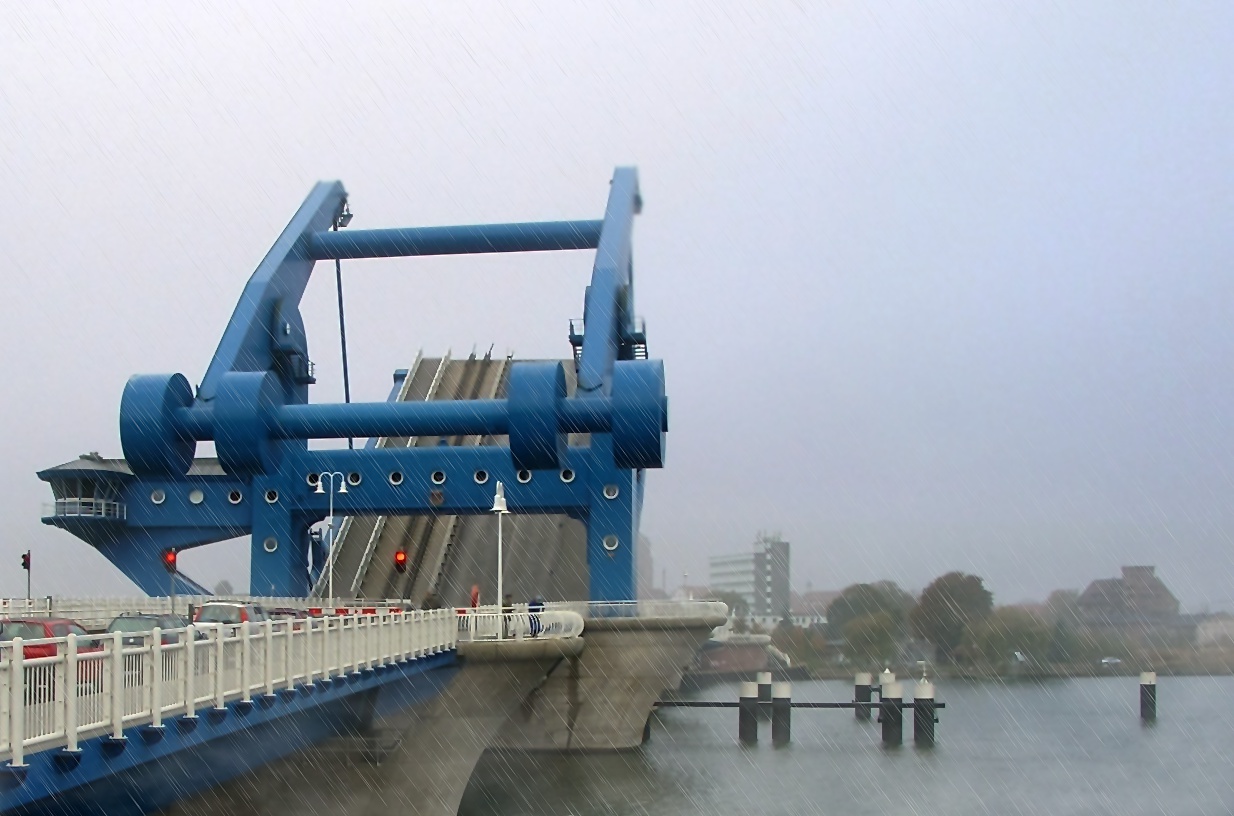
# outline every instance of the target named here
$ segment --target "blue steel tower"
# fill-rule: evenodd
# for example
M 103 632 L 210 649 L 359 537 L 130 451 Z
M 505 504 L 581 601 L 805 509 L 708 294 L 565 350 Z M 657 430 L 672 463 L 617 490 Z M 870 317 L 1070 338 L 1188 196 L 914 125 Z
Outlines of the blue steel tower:
M 182 374 L 134 375 L 123 389 L 119 421 L 124 460 L 108 460 L 92 455 L 38 473 L 54 489 L 57 509 L 43 522 L 63 528 L 96 547 L 147 593 L 158 595 L 171 589 L 162 555 L 251 533 L 251 593 L 303 597 L 322 568 L 322 551 L 311 544 L 309 528 L 326 517 L 328 496 L 313 489 L 320 473 L 345 473 L 348 491 L 333 498 L 336 514 L 349 515 L 483 514 L 491 510 L 493 481 L 503 481 L 512 513 L 567 514 L 586 523 L 591 600 L 632 600 L 644 469 L 663 467 L 667 409 L 662 362 L 646 359 L 646 335 L 633 313 L 632 226 L 641 204 L 634 168 L 616 169 L 602 220 L 360 230 L 345 229 L 347 194 L 340 182 L 318 182 L 246 284 L 203 379 L 195 389 Z M 315 263 L 320 260 L 595 249 L 595 261 L 584 304 L 584 331 L 570 337 L 582 350 L 576 357 L 577 390 L 568 397 L 562 362 L 522 362 L 511 367 L 506 399 L 421 402 L 310 404 L 313 371 L 299 305 Z M 309 439 L 467 434 L 508 436 L 508 445 L 308 450 Z M 218 459 L 196 458 L 196 443 L 213 441 Z M 187 576 L 175 575 L 177 592 L 202 592 Z M 587 444 L 569 445 L 570 433 L 590 435 Z

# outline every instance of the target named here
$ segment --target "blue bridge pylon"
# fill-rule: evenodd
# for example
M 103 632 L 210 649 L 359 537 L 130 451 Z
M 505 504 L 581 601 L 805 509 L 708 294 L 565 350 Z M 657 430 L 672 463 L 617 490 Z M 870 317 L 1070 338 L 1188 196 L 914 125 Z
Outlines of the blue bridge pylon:
M 43 520 L 91 543 L 150 595 L 166 594 L 172 587 L 162 561 L 165 553 L 252 534 L 250 591 L 256 595 L 305 596 L 325 554 L 311 543 L 310 527 L 326 517 L 329 497 L 313 488 L 322 473 L 345 473 L 347 492 L 333 496 L 336 515 L 482 514 L 491 511 L 494 483 L 502 480 L 510 512 L 567 514 L 586 523 L 591 600 L 632 600 L 644 469 L 663 467 L 667 416 L 663 364 L 646 358 L 646 335 L 633 309 L 632 226 L 641 204 L 635 169 L 616 169 L 602 220 L 360 230 L 341 229 L 350 219 L 347 194 L 340 181 L 317 184 L 249 280 L 198 388 L 181 374 L 133 376 L 125 386 L 119 413 L 124 461 L 88 457 L 38 473 L 54 489 L 57 510 Z M 577 391 L 568 397 L 562 362 L 514 363 L 505 400 L 312 404 L 307 399 L 314 376 L 299 304 L 317 260 L 583 249 L 597 250 L 580 335 L 571 327 L 571 342 L 582 347 L 576 356 Z M 308 450 L 309 439 L 465 434 L 508 436 L 509 446 Z M 195 458 L 198 441 L 214 441 L 218 459 Z M 177 573 L 177 592 L 199 592 L 203 589 Z M 590 434 L 587 445 L 568 445 L 569 433 Z

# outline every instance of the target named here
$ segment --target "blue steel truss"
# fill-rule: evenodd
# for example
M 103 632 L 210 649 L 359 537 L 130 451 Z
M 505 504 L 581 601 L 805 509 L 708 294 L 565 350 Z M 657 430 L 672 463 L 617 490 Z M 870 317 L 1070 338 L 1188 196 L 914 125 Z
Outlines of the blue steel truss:
M 483 514 L 492 508 L 492 483 L 477 485 L 477 470 L 505 483 L 510 512 L 567 514 L 586 523 L 591 600 L 622 600 L 634 598 L 634 561 L 645 468 L 663 467 L 667 411 L 662 363 L 645 358 L 645 335 L 633 316 L 631 227 L 641 205 L 635 169 L 616 169 L 603 220 L 364 230 L 336 230 L 348 197 L 340 182 L 318 183 L 248 281 L 197 391 L 182 374 L 133 376 L 125 387 L 119 412 L 124 463 L 86 458 L 40 472 L 61 501 L 110 499 L 117 512 L 58 513 L 42 519 L 91 543 L 149 594 L 164 594 L 172 588 L 161 555 L 244 535 L 252 535 L 250 592 L 264 595 L 305 596 L 322 554 L 311 547 L 309 528 L 326 516 L 328 496 L 315 492 L 308 475 L 336 471 L 349 475 L 348 493 L 335 496 L 335 514 Z M 577 391 L 568 397 L 561 362 L 514 363 L 505 400 L 310 404 L 307 387 L 314 382 L 299 304 L 317 260 L 582 249 L 597 250 L 591 280 L 586 292 Z M 466 434 L 508 435 L 509 446 L 308 450 L 309 439 Z M 218 460 L 195 459 L 196 443 L 213 440 Z M 568 433 L 590 434 L 587 446 L 568 446 Z M 177 574 L 178 592 L 200 591 L 200 587 Z

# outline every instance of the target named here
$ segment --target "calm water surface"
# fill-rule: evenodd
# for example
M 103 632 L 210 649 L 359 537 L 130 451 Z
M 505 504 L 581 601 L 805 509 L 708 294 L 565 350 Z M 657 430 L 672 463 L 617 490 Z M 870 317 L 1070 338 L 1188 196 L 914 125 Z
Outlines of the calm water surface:
M 577 814 L 850 814 L 1219 814 L 1234 814 L 1234 678 L 1161 678 L 1157 724 L 1147 727 L 1139 724 L 1137 678 L 1102 678 L 1004 684 L 943 681 L 937 696 L 949 706 L 939 714 L 938 745 L 932 750 L 915 750 L 908 725 L 905 747 L 886 751 L 879 746 L 877 724 L 855 722 L 850 711 L 794 710 L 792 746 L 774 750 L 767 723 L 762 724 L 759 746 L 745 749 L 736 743 L 736 710 L 666 709 L 653 718 L 652 740 L 637 751 L 602 755 L 485 757 L 473 777 L 459 811 L 461 816 Z M 796 700 L 851 700 L 850 684 L 830 681 L 794 684 Z M 695 699 L 736 699 L 736 686 L 723 686 L 696 694 Z

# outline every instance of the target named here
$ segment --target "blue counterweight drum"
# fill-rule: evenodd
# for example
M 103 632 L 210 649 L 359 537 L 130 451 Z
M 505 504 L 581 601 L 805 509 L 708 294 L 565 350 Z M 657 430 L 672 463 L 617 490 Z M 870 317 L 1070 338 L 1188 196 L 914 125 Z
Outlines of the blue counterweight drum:
M 398 402 L 315 405 L 284 405 L 280 401 L 282 391 L 272 372 L 230 372 L 223 376 L 211 406 L 193 406 L 188 384 L 183 375 L 139 375 L 128 380 L 121 403 L 122 447 L 133 474 L 144 476 L 182 476 L 188 473 L 197 441 L 214 441 L 223 470 L 240 478 L 277 472 L 281 460 L 277 440 L 321 438 L 481 434 L 509 436 L 512 464 L 519 470 L 550 470 L 565 466 L 567 433 L 612 433 L 615 465 L 626 469 L 657 468 L 663 465 L 667 410 L 662 363 L 658 361 L 617 361 L 614 366 L 611 396 L 567 398 L 564 371 L 561 362 L 517 363 L 511 369 L 507 399 L 428 402 Z

